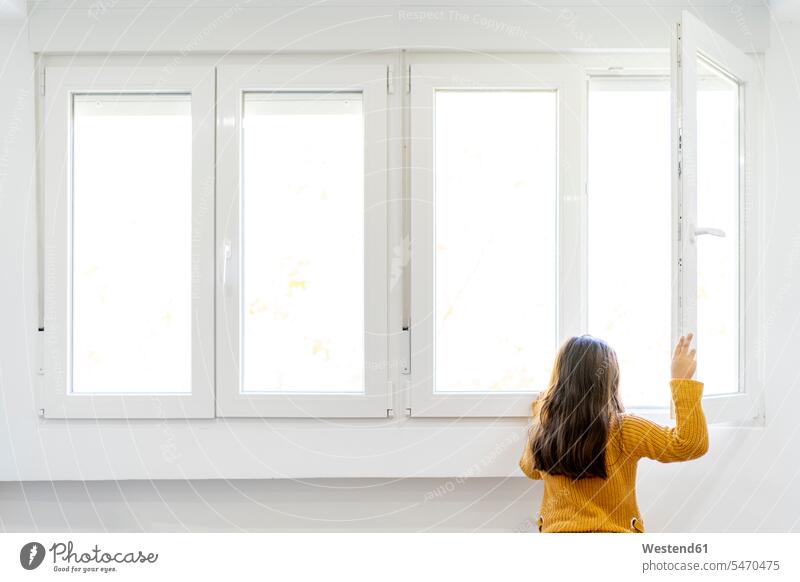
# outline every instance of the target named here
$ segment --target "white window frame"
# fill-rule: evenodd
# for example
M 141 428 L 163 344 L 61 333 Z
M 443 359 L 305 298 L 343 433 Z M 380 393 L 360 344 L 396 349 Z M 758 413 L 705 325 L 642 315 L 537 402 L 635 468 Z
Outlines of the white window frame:
M 387 237 L 390 223 L 388 189 L 399 174 L 389 175 L 390 127 L 405 126 L 411 188 L 406 193 L 410 210 L 410 333 L 396 336 L 409 339 L 408 356 L 399 353 L 408 387 L 406 399 L 399 387 L 397 396 L 412 417 L 526 417 L 535 393 L 433 393 L 433 252 L 433 97 L 435 88 L 522 88 L 559 90 L 559 186 L 557 210 L 558 310 L 554 346 L 567 337 L 585 332 L 587 314 L 585 156 L 587 74 L 610 74 L 605 58 L 580 57 L 570 65 L 502 60 L 474 63 L 467 57 L 453 64 L 444 56 L 430 54 L 402 71 L 408 101 L 402 101 L 402 119 L 389 104 L 400 106 L 398 97 L 389 97 L 396 78 L 390 67 L 381 64 L 275 64 L 267 63 L 164 67 L 150 61 L 142 66 L 103 66 L 100 62 L 48 65 L 42 77 L 44 236 L 44 375 L 40 403 L 45 418 L 208 418 L 212 417 L 381 418 L 392 415 L 394 366 L 389 358 L 389 285 Z M 238 376 L 238 222 L 241 95 L 244 90 L 316 90 L 362 91 L 367 122 L 365 140 L 365 252 L 366 394 L 240 394 Z M 69 337 L 70 101 L 72 93 L 130 91 L 191 93 L 193 118 L 193 257 L 192 395 L 153 394 L 107 395 L 69 394 L 68 341 Z M 696 93 L 693 56 L 698 50 L 743 81 L 745 164 L 740 203 L 740 384 L 738 393 L 704 397 L 704 409 L 711 422 L 750 420 L 763 414 L 762 382 L 763 286 L 753 268 L 761 259 L 763 228 L 757 193 L 757 134 L 753 128 L 760 97 L 753 60 L 689 14 L 684 14 L 672 51 L 673 147 L 673 279 L 673 336 L 695 328 L 692 279 L 693 249 L 688 233 L 694 211 L 687 171 L 678 179 L 677 162 L 691 167 Z M 644 66 L 624 69 L 620 75 L 661 74 L 661 67 L 635 57 L 616 56 L 622 64 L 645 62 Z M 654 418 L 665 419 L 664 409 L 635 409 Z M 683 132 L 680 152 L 677 143 L 677 127 Z
M 218 67 L 217 220 L 218 245 L 217 262 L 217 346 L 218 364 L 216 413 L 220 417 L 242 417 L 335 418 L 340 417 L 385 418 L 390 414 L 392 393 L 389 377 L 388 334 L 387 204 L 388 166 L 387 161 L 388 133 L 388 66 L 332 63 L 314 66 L 266 64 L 246 65 L 222 65 Z M 361 393 L 242 393 L 240 375 L 240 195 L 241 125 L 244 91 L 316 91 L 353 91 L 362 93 L 365 118 L 364 199 L 365 218 L 364 235 L 364 283 L 365 391 Z
M 530 415 L 530 403 L 537 392 L 520 392 L 435 393 L 434 388 L 434 268 L 434 94 L 437 89 L 457 88 L 472 89 L 506 89 L 555 90 L 558 94 L 558 183 L 556 252 L 557 256 L 557 329 L 553 329 L 553 349 L 564 338 L 582 333 L 586 326 L 586 276 L 585 227 L 586 205 L 584 189 L 585 162 L 583 132 L 586 84 L 582 68 L 572 65 L 536 64 L 428 64 L 412 65 L 410 76 L 411 218 L 410 411 L 411 417 L 525 417 Z
M 762 414 L 760 365 L 758 337 L 763 337 L 760 327 L 763 320 L 759 277 L 750 265 L 758 265 L 759 250 L 757 225 L 759 217 L 757 202 L 757 183 L 754 179 L 757 132 L 753 114 L 758 110 L 759 96 L 755 61 L 685 10 L 674 34 L 672 49 L 672 137 L 673 225 L 677 225 L 673 235 L 674 267 L 678 293 L 673 302 L 673 338 L 697 329 L 697 248 L 694 230 L 697 226 L 697 82 L 696 59 L 701 54 L 740 82 L 740 144 L 745 158 L 740 164 L 739 229 L 739 320 L 738 324 L 739 350 L 738 385 L 728 394 L 703 397 L 703 407 L 709 422 L 720 422 L 749 420 Z
M 113 67 L 77 66 L 47 66 L 44 77 L 44 191 L 45 296 L 44 307 L 44 379 L 41 396 L 42 416 L 49 418 L 213 418 L 214 410 L 213 231 L 214 117 L 214 67 L 181 67 L 168 72 L 162 67 Z M 191 95 L 192 127 L 192 299 L 191 393 L 186 394 L 151 393 L 133 394 L 83 394 L 71 392 L 71 316 L 72 126 L 73 96 L 77 93 L 124 93 L 128 92 L 182 93 Z M 157 281 L 141 281 L 149 286 Z

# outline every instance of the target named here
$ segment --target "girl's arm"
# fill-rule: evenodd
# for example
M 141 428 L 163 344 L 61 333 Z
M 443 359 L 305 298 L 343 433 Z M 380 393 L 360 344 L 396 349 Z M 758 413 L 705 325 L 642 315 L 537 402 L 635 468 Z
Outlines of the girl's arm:
M 707 426 L 701 404 L 703 383 L 688 379 L 674 379 L 670 382 L 676 415 L 676 426 L 672 428 L 665 427 L 643 418 L 633 415 L 623 416 L 622 427 L 622 448 L 628 455 L 649 458 L 662 462 L 671 462 L 691 460 L 700 457 L 708 451 L 708 435 Z
M 542 479 L 542 475 L 540 471 L 534 468 L 534 462 L 530 438 L 528 435 L 522 455 L 519 461 L 520 468 L 527 477 L 538 480 Z M 535 422 L 538 416 L 538 400 L 532 403 L 531 408 L 532 416 Z
M 672 428 L 664 427 L 643 418 L 632 415 L 623 417 L 622 426 L 622 449 L 630 455 L 650 458 L 663 462 L 685 461 L 702 456 L 708 449 L 708 431 L 701 404 L 703 384 L 691 379 L 696 369 L 696 349 L 690 349 L 692 333 L 685 338 L 682 335 L 673 353 L 671 389 L 676 415 L 676 426 Z

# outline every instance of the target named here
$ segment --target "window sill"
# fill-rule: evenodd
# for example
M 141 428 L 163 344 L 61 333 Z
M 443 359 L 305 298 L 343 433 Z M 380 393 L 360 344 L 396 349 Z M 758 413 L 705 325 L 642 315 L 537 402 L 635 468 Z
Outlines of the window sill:
M 0 480 L 209 479 L 298 479 L 321 478 L 509 477 L 520 475 L 517 463 L 525 442 L 528 420 L 519 418 L 493 419 L 417 419 L 401 417 L 386 420 L 258 419 L 161 420 L 39 420 L 31 426 L 35 431 L 25 451 L 17 451 L 17 462 L 0 463 Z M 710 426 L 713 441 L 744 438 L 754 426 Z

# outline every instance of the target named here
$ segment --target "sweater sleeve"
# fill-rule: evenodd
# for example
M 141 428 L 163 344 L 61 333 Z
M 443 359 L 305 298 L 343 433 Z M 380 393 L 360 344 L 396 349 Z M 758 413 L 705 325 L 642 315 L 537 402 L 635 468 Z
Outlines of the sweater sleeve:
M 532 479 L 539 480 L 543 478 L 541 472 L 533 467 L 533 457 L 529 439 L 527 439 L 525 448 L 519 462 L 520 470 L 528 477 Z
M 542 479 L 542 475 L 540 471 L 534 468 L 534 461 L 531 446 L 530 436 L 528 436 L 522 455 L 519 461 L 519 467 L 526 476 L 532 479 L 538 480 Z M 531 405 L 531 410 L 534 422 L 536 422 L 538 415 L 538 401 L 534 401 Z
M 673 379 L 670 383 L 673 401 L 675 405 L 676 426 L 672 428 L 665 427 L 635 415 L 627 415 L 623 417 L 622 428 L 622 450 L 631 457 L 644 457 L 663 462 L 685 461 L 698 458 L 708 451 L 708 434 L 706 421 L 701 404 L 703 384 L 695 380 Z

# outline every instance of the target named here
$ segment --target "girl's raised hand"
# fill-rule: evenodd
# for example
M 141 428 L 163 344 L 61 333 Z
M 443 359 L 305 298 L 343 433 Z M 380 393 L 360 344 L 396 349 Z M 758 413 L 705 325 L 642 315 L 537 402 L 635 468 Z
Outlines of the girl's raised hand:
M 677 343 L 673 354 L 671 366 L 671 377 L 674 379 L 691 379 L 695 373 L 697 364 L 696 359 L 696 348 L 689 348 L 694 334 L 690 333 L 686 336 L 681 336 Z

